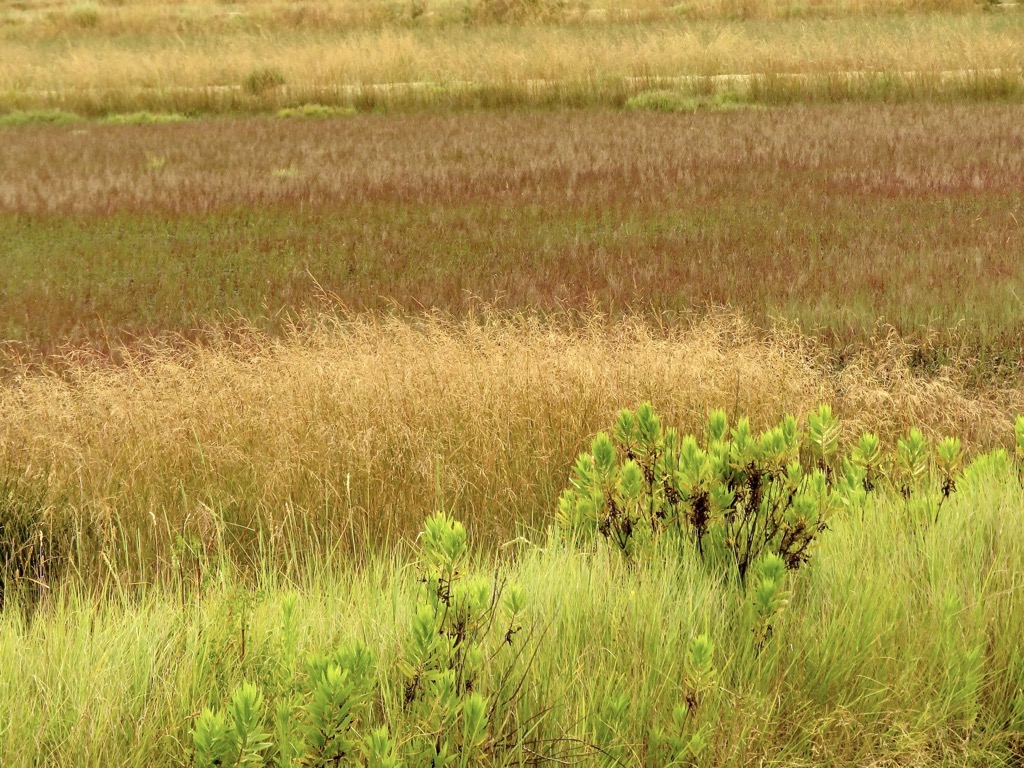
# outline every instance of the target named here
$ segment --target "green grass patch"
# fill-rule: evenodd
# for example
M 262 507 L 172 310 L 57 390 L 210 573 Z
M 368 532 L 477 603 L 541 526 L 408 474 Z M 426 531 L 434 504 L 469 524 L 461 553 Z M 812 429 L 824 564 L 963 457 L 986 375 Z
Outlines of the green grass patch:
M 0 117 L 0 126 L 17 126 L 39 124 L 64 125 L 82 122 L 86 119 L 73 112 L 55 109 L 53 110 L 40 110 L 14 111 Z M 152 125 L 183 122 L 189 118 L 179 113 L 168 113 L 144 111 L 109 114 L 99 119 L 99 122 L 115 125 Z
M 699 110 L 716 111 L 728 111 L 742 109 L 754 109 L 763 107 L 737 91 L 727 90 L 704 96 L 664 89 L 643 92 L 627 99 L 625 105 L 627 110 L 666 112 L 695 112 Z
M 178 113 L 157 113 L 146 111 L 141 111 L 123 114 L 111 114 L 104 118 L 103 122 L 116 125 L 151 125 L 183 122 L 188 119 L 186 116 Z
M 254 589 L 232 565 L 185 545 L 168 587 L 111 585 L 99 598 L 76 587 L 56 588 L 30 622 L 12 608 L 0 615 L 0 721 L 7 723 L 0 756 L 4 766 L 202 764 L 221 716 L 231 725 L 222 748 L 238 751 L 239 735 L 263 735 L 245 742 L 246 764 L 264 766 L 284 751 L 297 760 L 346 744 L 361 767 L 374 749 L 418 766 L 414 752 L 436 746 L 495 765 L 528 764 L 539 755 L 586 765 L 664 766 L 681 753 L 689 765 L 745 766 L 754 764 L 1000 766 L 1016 764 L 1024 731 L 1024 671 L 1018 642 L 1024 617 L 1017 567 L 1024 557 L 1024 499 L 1018 481 L 987 468 L 962 488 L 937 526 L 912 533 L 905 526 L 906 507 L 900 498 L 881 498 L 861 515 L 837 516 L 809 566 L 785 578 L 785 606 L 758 648 L 746 597 L 682 548 L 628 563 L 613 549 L 577 547 L 555 540 L 516 544 L 500 559 L 473 553 L 472 537 L 451 595 L 485 605 L 495 596 L 493 625 L 466 625 L 462 647 L 448 639 L 454 617 L 487 615 L 449 613 L 438 634 L 420 631 L 435 613 L 427 588 L 448 556 L 429 561 L 437 536 L 352 569 L 331 558 L 304 562 L 304 576 L 261 571 Z M 344 717 L 330 720 L 324 706 L 333 700 Z M 483 715 L 467 723 L 464 713 L 474 713 L 483 699 Z
M 356 110 L 351 107 L 345 107 L 331 106 L 319 104 L 306 104 L 301 106 L 292 108 L 284 108 L 275 113 L 278 118 L 315 118 L 320 119 L 344 116 L 350 116 L 356 114 Z
M 9 127 L 38 124 L 62 125 L 79 122 L 83 119 L 77 114 L 56 109 L 15 111 L 0 116 L 0 125 Z

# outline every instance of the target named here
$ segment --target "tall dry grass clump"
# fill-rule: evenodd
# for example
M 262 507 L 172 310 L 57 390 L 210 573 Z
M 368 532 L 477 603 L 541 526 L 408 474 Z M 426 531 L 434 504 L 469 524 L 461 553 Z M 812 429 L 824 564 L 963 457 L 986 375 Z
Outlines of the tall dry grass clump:
M 870 428 L 891 442 L 912 423 L 932 432 L 959 435 L 967 446 L 990 446 L 1010 436 L 1010 416 L 1024 405 L 1021 389 L 970 393 L 952 372 L 926 381 L 911 373 L 905 348 L 892 339 L 837 370 L 818 345 L 784 328 L 766 338 L 735 317 L 718 314 L 683 328 L 664 328 L 642 320 L 608 321 L 594 314 L 561 324 L 505 315 L 454 321 L 436 318 L 415 321 L 362 315 L 335 321 L 320 317 L 276 340 L 247 329 L 189 347 L 153 346 L 117 366 L 85 361 L 62 360 L 63 372 L 25 372 L 0 389 L 0 454 L 5 472 L 47 487 L 50 519 L 77 532 L 67 551 L 80 569 L 161 570 L 184 540 L 212 552 L 225 545 L 240 554 L 322 546 L 354 549 L 413 532 L 426 515 L 439 508 L 454 510 L 481 538 L 496 541 L 522 526 L 544 526 L 579 448 L 622 407 L 650 400 L 669 423 L 697 431 L 715 406 L 751 415 L 755 428 L 776 422 L 785 412 L 803 414 L 822 401 L 831 402 L 850 436 Z

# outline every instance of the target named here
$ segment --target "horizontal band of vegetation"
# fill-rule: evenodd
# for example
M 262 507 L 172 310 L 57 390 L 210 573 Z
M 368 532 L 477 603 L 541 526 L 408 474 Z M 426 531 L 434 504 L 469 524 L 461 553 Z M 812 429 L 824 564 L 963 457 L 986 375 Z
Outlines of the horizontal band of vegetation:
M 0 63 L 0 111 L 60 109 L 85 114 L 147 111 L 191 113 L 266 112 L 310 102 L 366 108 L 465 107 L 523 105 L 617 105 L 644 89 L 664 86 L 664 78 L 697 78 L 690 88 L 708 90 L 713 76 L 752 75 L 758 100 L 941 99 L 1020 99 L 1021 58 L 1019 40 L 1024 13 L 976 14 L 828 21 L 610 25 L 595 27 L 534 26 L 399 30 L 389 28 L 338 33 L 310 31 L 274 35 L 248 32 L 112 37 L 102 35 L 58 40 L 5 40 L 5 57 Z M 970 73 L 958 77 L 940 76 L 943 72 Z
M 918 363 L 933 372 L 946 361 L 976 358 L 977 379 L 1012 379 L 1024 354 L 1024 265 L 1019 258 L 1024 234 L 1024 133 L 1018 107 L 1002 105 L 858 106 L 749 110 L 727 100 L 680 100 L 661 92 L 627 112 L 359 115 L 325 119 L 198 120 L 166 125 L 112 126 L 92 123 L 5 129 L 0 157 L 0 236 L 6 244 L 0 275 L 0 332 L 16 353 L 38 358 L 69 345 L 115 352 L 124 343 L 170 332 L 195 337 L 196 329 L 234 315 L 276 332 L 304 308 L 340 303 L 354 310 L 420 312 L 434 308 L 458 317 L 485 303 L 507 310 L 645 312 L 666 322 L 712 305 L 731 305 L 763 327 L 782 317 L 828 340 L 840 357 L 851 346 L 867 346 L 885 323 L 921 345 Z
M 771 638 L 757 649 L 744 596 L 684 550 L 631 562 L 610 550 L 524 544 L 504 549 L 501 559 L 475 556 L 460 579 L 516 586 L 522 601 L 509 647 L 499 643 L 506 625 L 496 625 L 494 650 L 474 688 L 489 704 L 513 708 L 505 742 L 480 741 L 492 765 L 517 765 L 548 756 L 582 765 L 658 765 L 657 739 L 703 733 L 704 748 L 690 758 L 692 765 L 861 765 L 1008 766 L 1019 760 L 1024 736 L 1024 665 L 1018 640 L 1024 617 L 1019 565 L 1024 558 L 1024 498 L 1016 478 L 984 472 L 957 490 L 937 523 L 920 530 L 909 527 L 902 499 L 878 498 L 863 514 L 834 517 L 811 563 L 787 579 L 786 603 L 774 620 Z M 178 765 L 189 762 L 199 712 L 219 709 L 244 682 L 264 694 L 246 723 L 260 722 L 276 744 L 281 707 L 314 706 L 293 691 L 290 680 L 307 679 L 306 659 L 325 666 L 335 650 L 358 641 L 366 647 L 367 674 L 377 681 L 348 728 L 361 738 L 381 724 L 405 753 L 426 726 L 410 703 L 405 665 L 412 660 L 424 562 L 404 548 L 355 570 L 336 558 L 296 554 L 303 575 L 287 579 L 274 567 L 259 569 L 258 590 L 244 585 L 228 561 L 185 559 L 168 589 L 122 585 L 113 578 L 101 598 L 68 585 L 54 591 L 28 621 L 13 603 L 0 616 L 0 760 L 5 766 Z M 450 728 L 438 734 L 455 746 L 462 741 L 461 699 Z M 692 649 L 696 638 L 707 638 L 705 666 L 695 670 Z M 269 754 L 267 746 L 249 745 L 251 754 Z
M 387 3 L 352 0 L 323 0 L 315 4 L 260 0 L 247 0 L 243 3 L 197 2 L 184 7 L 138 0 L 95 1 L 57 0 L 41 8 L 32 3 L 14 4 L 0 9 L 0 33 L 12 38 L 43 40 L 58 37 L 177 35 L 215 32 L 222 34 L 285 32 L 295 30 L 344 31 L 387 28 L 406 29 L 506 24 L 599 25 L 674 20 L 807 19 L 897 15 L 928 13 L 1013 12 L 1014 3 L 995 0 L 832 0 L 828 2 L 800 0 L 694 0 L 674 4 L 659 0 L 616 0 L 589 2 L 574 0 L 409 0 Z
M 911 424 L 934 436 L 957 435 L 970 450 L 1008 444 L 1015 415 L 1024 412 L 1024 394 L 1019 387 L 973 391 L 954 368 L 938 378 L 915 375 L 909 365 L 913 350 L 890 336 L 839 369 L 828 362 L 828 352 L 805 337 L 781 330 L 767 341 L 735 318 L 713 317 L 688 329 L 659 327 L 642 320 L 607 322 L 598 316 L 578 316 L 575 328 L 528 319 L 493 316 L 452 324 L 437 320 L 415 322 L 357 317 L 337 324 L 324 317 L 280 340 L 244 330 L 185 349 L 157 346 L 117 365 L 70 358 L 56 375 L 24 371 L 0 388 L 0 457 L 5 489 L 29 518 L 42 520 L 58 534 L 70 566 L 88 582 L 102 581 L 110 570 L 157 580 L 172 572 L 178 537 L 195 538 L 204 550 L 222 549 L 243 565 L 272 547 L 281 557 L 293 552 L 359 551 L 413 534 L 423 518 L 438 508 L 454 510 L 480 542 L 498 543 L 520 531 L 544 529 L 580 447 L 623 405 L 650 399 L 672 424 L 695 431 L 713 406 L 750 414 L 756 429 L 827 401 L 834 405 L 851 441 L 865 428 L 877 432 L 890 449 Z
M 500 83 L 452 83 L 436 82 L 332 86 L 300 85 L 252 91 L 244 87 L 200 87 L 124 89 L 114 88 L 42 92 L 0 91 L 1 126 L 74 121 L 82 117 L 105 117 L 113 122 L 123 115 L 126 122 L 142 122 L 137 115 L 153 114 L 179 120 L 187 116 L 268 114 L 306 110 L 321 113 L 436 111 L 524 108 L 636 108 L 660 111 L 690 111 L 694 109 L 792 104 L 886 103 L 1019 103 L 1024 100 L 1024 77 L 1018 69 L 951 72 L 879 72 L 811 74 L 775 73 L 732 76 L 704 76 L 505 81 Z M 255 77 L 277 77 L 257 70 Z

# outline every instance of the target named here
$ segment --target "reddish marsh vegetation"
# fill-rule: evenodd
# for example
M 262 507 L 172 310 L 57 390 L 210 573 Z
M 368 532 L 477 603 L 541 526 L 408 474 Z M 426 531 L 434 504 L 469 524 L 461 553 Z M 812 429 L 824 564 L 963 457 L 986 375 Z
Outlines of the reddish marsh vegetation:
M 459 314 L 481 298 L 501 308 L 603 307 L 610 310 L 683 311 L 710 303 L 729 303 L 758 320 L 781 314 L 844 344 L 869 338 L 880 316 L 909 335 L 928 327 L 956 334 L 997 362 L 1020 359 L 1023 329 L 1024 265 L 1019 258 L 1024 242 L 1024 110 L 1014 106 L 843 106 L 676 114 L 601 112 L 364 116 L 321 121 L 213 120 L 153 126 L 74 126 L 4 130 L 0 168 L 0 231 L 7 261 L 0 279 L 0 332 L 37 352 L 69 342 L 99 344 L 166 331 L 186 332 L 212 317 L 236 313 L 273 329 L 286 311 L 318 301 L 325 289 L 353 309 L 440 309 Z

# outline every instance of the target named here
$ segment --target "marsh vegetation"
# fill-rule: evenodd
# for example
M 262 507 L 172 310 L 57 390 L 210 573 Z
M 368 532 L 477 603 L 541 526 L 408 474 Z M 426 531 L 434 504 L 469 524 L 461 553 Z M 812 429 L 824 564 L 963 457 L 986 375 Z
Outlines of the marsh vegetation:
M 601 2 L 163 2 L 119 0 L 80 4 L 27 0 L 0 8 L 0 766 L 13 766 L 652 766 L 1020 766 L 1024 760 L 1024 377 L 1024 124 L 1020 10 L 957 0 Z

